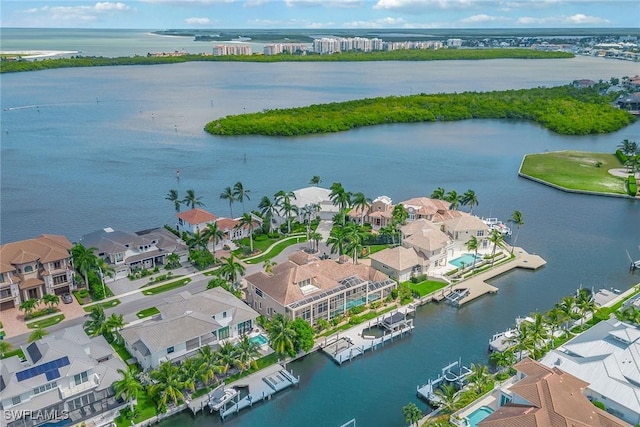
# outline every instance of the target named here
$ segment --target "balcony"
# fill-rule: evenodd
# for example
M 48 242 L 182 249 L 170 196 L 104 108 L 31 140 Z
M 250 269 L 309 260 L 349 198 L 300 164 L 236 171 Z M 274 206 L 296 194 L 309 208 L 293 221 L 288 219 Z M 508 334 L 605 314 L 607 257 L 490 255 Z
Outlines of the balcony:
M 95 388 L 99 383 L 99 378 L 97 374 L 92 374 L 89 378 L 89 380 L 83 383 L 67 388 L 59 388 L 63 399 L 67 399 L 69 397 L 90 389 Z

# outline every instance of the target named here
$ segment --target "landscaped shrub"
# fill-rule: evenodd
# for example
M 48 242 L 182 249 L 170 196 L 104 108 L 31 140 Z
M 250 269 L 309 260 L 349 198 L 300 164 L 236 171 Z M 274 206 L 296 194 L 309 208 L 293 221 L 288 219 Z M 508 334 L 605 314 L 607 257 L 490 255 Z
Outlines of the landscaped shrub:
M 365 306 L 363 305 L 360 306 L 352 307 L 349 311 L 350 316 L 354 316 L 361 313 L 365 310 Z
M 606 406 L 602 402 L 595 400 L 591 402 L 593 403 L 593 405 L 602 410 L 606 410 Z
M 411 279 L 412 284 L 413 283 L 419 283 L 424 281 L 427 279 L 427 275 L 425 274 L 420 274 L 422 275 L 414 276 Z
M 167 230 L 178 237 L 180 237 L 180 233 L 175 229 L 170 226 L 165 224 L 164 227 Z
M 269 237 L 265 234 L 261 234 L 257 235 L 254 234 L 254 236 L 253 240 L 256 242 L 262 241 L 266 241 L 268 238 Z
M 626 164 L 627 160 L 628 162 L 628 157 L 619 149 L 617 149 L 615 153 L 616 156 L 622 164 Z
M 634 175 L 630 175 L 627 180 L 627 185 L 628 193 L 633 196 L 636 196 L 638 190 L 637 186 L 637 182 L 635 177 Z

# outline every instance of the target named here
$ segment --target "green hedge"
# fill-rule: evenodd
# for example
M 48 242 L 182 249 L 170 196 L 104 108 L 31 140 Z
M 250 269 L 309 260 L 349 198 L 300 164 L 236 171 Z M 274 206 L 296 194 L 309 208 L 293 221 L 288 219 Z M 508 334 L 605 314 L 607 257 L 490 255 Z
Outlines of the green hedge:
M 615 153 L 616 156 L 623 165 L 627 163 L 628 159 L 628 157 L 619 149 L 617 149 Z
M 630 195 L 635 196 L 636 196 L 638 190 L 637 186 L 637 182 L 635 177 L 634 175 L 630 175 L 627 180 L 627 188 Z

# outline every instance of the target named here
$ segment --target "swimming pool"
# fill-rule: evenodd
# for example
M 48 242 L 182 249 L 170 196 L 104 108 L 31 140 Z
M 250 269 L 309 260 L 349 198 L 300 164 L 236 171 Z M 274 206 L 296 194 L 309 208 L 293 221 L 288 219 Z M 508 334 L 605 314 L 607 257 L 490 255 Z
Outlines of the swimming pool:
M 482 421 L 494 412 L 491 408 L 486 406 L 482 406 L 471 413 L 467 418 L 469 422 L 470 427 L 476 427 L 478 423 Z
M 268 343 L 268 338 L 261 334 L 250 338 L 249 340 L 252 342 L 256 343 L 257 345 L 262 346 Z
M 469 266 L 473 265 L 474 260 L 475 256 L 472 254 L 465 254 L 450 261 L 449 262 L 449 263 L 459 268 L 461 267 L 464 262 L 464 266 Z M 481 259 L 481 257 L 476 258 L 476 262 L 477 261 Z

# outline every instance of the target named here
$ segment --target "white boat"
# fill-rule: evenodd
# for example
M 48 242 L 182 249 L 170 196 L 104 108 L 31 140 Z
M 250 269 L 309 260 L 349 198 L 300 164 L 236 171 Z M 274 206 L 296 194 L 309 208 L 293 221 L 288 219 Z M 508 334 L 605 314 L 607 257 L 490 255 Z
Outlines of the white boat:
M 217 390 L 211 394 L 208 404 L 211 412 L 215 411 L 219 411 L 223 406 L 225 404 L 231 400 L 239 394 L 237 390 L 233 388 L 228 388 L 226 389 Z
M 512 233 L 511 229 L 505 224 L 497 218 L 482 218 L 482 221 L 488 226 L 490 230 L 496 230 L 504 236 L 510 236 Z

